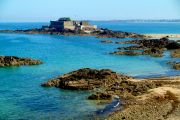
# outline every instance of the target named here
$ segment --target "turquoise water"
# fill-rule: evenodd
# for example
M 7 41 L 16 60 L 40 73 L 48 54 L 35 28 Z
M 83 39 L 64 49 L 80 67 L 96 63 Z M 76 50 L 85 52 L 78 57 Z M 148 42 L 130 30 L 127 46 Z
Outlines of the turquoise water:
M 36 35 L 0 33 L 0 55 L 10 55 L 22 57 L 29 57 L 42 60 L 44 64 L 36 66 L 11 67 L 7 68 L 0 68 L 0 120 L 29 119 L 37 120 L 60 119 L 90 119 L 92 115 L 94 115 L 96 111 L 106 106 L 102 105 L 98 105 L 92 101 L 88 101 L 87 96 L 91 93 L 82 91 L 70 91 L 53 88 L 43 88 L 39 85 L 49 79 L 76 69 L 87 67 L 100 69 L 104 68 L 108 68 L 120 73 L 122 73 L 136 77 L 144 77 L 164 75 L 178 75 L 180 72 L 172 69 L 166 62 L 170 60 L 169 53 L 165 53 L 164 57 L 160 58 L 154 58 L 146 56 L 136 56 L 132 57 L 126 56 L 119 56 L 109 55 L 108 53 L 113 51 L 121 45 L 113 44 L 101 44 L 99 39 L 94 37 L 66 36 L 37 35 Z M 0 24 L 0 29 L 14 29 L 29 28 L 41 26 L 42 23 L 31 24 L 27 23 L 19 24 L 4 24 Z M 127 39 L 112 39 L 115 41 L 122 41 Z M 146 27 L 144 27 L 144 31 L 146 31 Z M 169 25 L 170 29 L 173 26 Z
M 114 30 L 120 31 L 118 30 L 130 32 L 143 33 L 169 33 L 180 34 L 180 22 L 170 23 L 162 23 L 157 22 L 151 23 L 136 23 L 116 22 L 110 22 L 112 21 L 106 22 L 101 22 L 93 21 L 89 23 L 94 24 L 99 26 L 97 27 L 108 28 Z M 47 22 L 45 23 L 0 23 L 0 30 L 9 29 L 14 29 L 12 30 L 21 29 L 19 30 L 23 29 L 40 28 L 41 28 L 42 25 L 49 25 L 49 23 Z

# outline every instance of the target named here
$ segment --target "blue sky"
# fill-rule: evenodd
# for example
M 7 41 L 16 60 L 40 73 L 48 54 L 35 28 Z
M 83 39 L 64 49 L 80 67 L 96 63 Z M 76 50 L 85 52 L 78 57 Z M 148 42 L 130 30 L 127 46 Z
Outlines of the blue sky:
M 180 0 L 0 0 L 0 22 L 43 22 L 51 20 L 54 20 L 64 16 L 70 17 L 74 19 L 78 19 L 99 20 L 106 20 L 129 19 L 180 19 Z

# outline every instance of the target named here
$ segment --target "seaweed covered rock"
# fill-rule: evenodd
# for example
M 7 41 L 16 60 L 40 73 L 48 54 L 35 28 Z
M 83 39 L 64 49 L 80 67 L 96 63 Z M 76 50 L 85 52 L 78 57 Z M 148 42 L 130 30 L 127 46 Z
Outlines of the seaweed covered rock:
M 142 55 L 142 52 L 130 51 L 116 51 L 109 54 L 120 55 L 126 55 L 131 56 Z
M 102 40 L 101 43 L 113 43 L 113 41 L 111 40 Z
M 115 72 L 112 71 L 108 69 L 97 70 L 95 69 L 83 68 L 85 69 L 80 69 L 76 71 L 74 71 L 59 77 L 55 79 L 49 81 L 41 85 L 44 87 L 50 87 L 54 86 L 59 88 L 73 90 L 91 90 L 95 88 L 106 87 L 111 85 L 115 82 L 117 81 L 126 80 L 130 78 L 130 77 L 124 75 L 120 75 Z
M 171 57 L 176 58 L 180 58 L 180 49 L 176 49 L 178 50 L 172 50 L 171 53 Z
M 161 85 L 162 84 L 153 82 L 145 81 L 141 81 L 139 82 L 131 80 L 122 80 L 121 82 L 117 82 L 115 83 L 106 90 L 109 91 L 119 91 L 115 94 L 119 94 L 121 96 L 129 94 L 128 95 L 130 94 L 134 96 L 135 96 L 145 93 L 150 89 L 151 89 L 161 86 Z
M 180 70 L 180 62 L 176 62 L 175 64 L 174 62 L 173 68 L 177 70 Z
M 180 70 L 180 62 L 169 62 L 167 63 L 171 65 L 173 69 L 178 70 Z
M 21 58 L 13 56 L 0 56 L 0 67 L 13 66 L 29 65 L 36 65 L 41 64 L 43 63 L 39 60 L 36 60 L 28 58 Z
M 144 50 L 142 54 L 145 55 L 149 55 L 155 57 L 162 57 L 163 55 L 163 49 L 153 48 L 148 49 Z
M 177 56 L 179 52 L 178 50 L 180 49 L 180 44 L 178 42 L 169 40 L 168 38 L 163 38 L 159 39 L 150 39 L 134 40 L 122 42 L 117 43 L 120 44 L 136 44 L 138 45 L 134 45 L 126 47 L 118 47 L 119 51 L 116 51 L 110 54 L 121 55 L 149 55 L 153 57 L 162 57 L 165 50 L 175 50 L 172 55 L 175 56 Z
M 114 31 L 107 29 L 99 29 L 101 30 L 96 32 L 97 36 L 97 37 L 106 38 L 143 38 L 146 36 L 138 34 L 130 32 L 115 31 Z
M 89 100 L 111 100 L 112 99 L 112 95 L 111 94 L 96 92 L 98 93 L 93 94 L 88 97 Z

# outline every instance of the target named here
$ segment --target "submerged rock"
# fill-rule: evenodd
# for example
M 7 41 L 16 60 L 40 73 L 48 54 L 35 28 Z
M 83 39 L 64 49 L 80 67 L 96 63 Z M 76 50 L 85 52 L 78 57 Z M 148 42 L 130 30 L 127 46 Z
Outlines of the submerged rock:
M 13 56 L 0 56 L 0 67 L 13 66 L 29 65 L 38 65 L 43 63 L 39 60 L 36 60 L 28 58 L 21 58 Z
M 180 70 L 180 62 L 176 62 L 175 64 L 174 62 L 173 68 L 177 70 Z
M 172 50 L 171 53 L 171 57 L 176 58 L 180 58 L 180 49 L 176 49 L 178 50 Z
M 112 53 L 109 54 L 120 55 L 127 55 L 131 56 L 142 55 L 142 52 L 128 51 L 116 51 Z
M 172 65 L 173 69 L 178 70 L 180 70 L 180 62 L 168 62 L 168 64 Z
M 88 97 L 89 100 L 111 100 L 112 99 L 112 95 L 105 93 L 101 93 L 97 92 L 96 94 L 93 94 Z
M 106 87 L 112 85 L 114 82 L 124 80 L 131 78 L 130 77 L 123 75 L 117 74 L 117 73 L 112 71 L 108 69 L 96 70 L 97 69 L 83 68 L 85 69 L 80 69 L 61 76 L 55 79 L 49 81 L 41 85 L 44 87 L 52 87 L 52 86 L 64 89 L 75 90 L 91 90 L 95 88 Z
M 109 40 L 102 40 L 101 43 L 113 43 L 113 41 Z

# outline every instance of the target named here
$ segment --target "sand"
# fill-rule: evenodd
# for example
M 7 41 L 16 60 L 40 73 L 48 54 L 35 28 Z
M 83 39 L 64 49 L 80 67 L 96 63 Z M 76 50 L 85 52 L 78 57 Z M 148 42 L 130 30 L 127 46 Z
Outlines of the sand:
M 112 114 L 108 117 L 108 120 L 180 120 L 180 76 L 175 76 L 177 77 L 164 77 L 160 78 L 142 79 L 138 79 L 137 82 L 141 82 L 142 80 L 146 80 L 151 81 L 157 83 L 159 82 L 163 84 L 161 87 L 156 88 L 148 90 L 145 94 L 139 95 L 137 96 L 131 101 L 126 102 L 122 111 L 117 111 Z M 135 81 L 137 80 L 132 80 Z
M 151 38 L 161 38 L 169 36 L 167 37 L 171 38 L 180 38 L 180 34 L 144 34 L 146 37 Z

